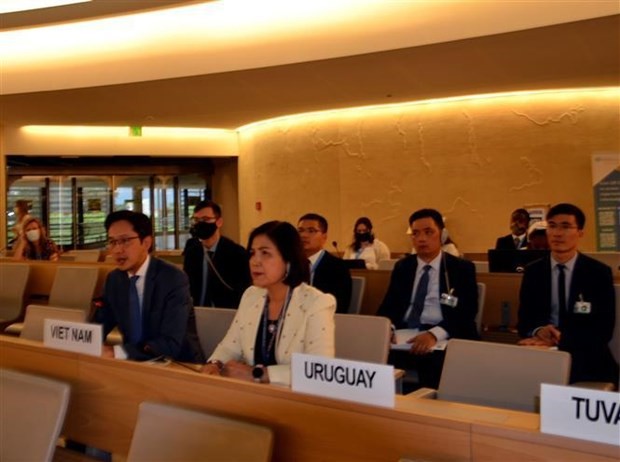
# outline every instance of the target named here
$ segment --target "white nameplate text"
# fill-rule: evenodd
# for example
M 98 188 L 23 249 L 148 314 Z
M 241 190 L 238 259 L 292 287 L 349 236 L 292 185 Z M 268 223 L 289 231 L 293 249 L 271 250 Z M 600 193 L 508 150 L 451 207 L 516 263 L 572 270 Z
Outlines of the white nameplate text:
M 44 319 L 44 345 L 48 347 L 96 356 L 101 356 L 102 350 L 102 325 L 98 324 L 91 324 L 49 319 Z
M 393 366 L 310 355 L 298 353 L 294 353 L 292 357 L 291 371 L 292 377 L 292 389 L 295 391 L 320 396 L 386 407 L 394 407 L 395 382 Z
M 568 437 L 594 441 L 620 446 L 620 393 L 604 391 L 575 387 L 541 384 L 541 432 L 554 434 Z

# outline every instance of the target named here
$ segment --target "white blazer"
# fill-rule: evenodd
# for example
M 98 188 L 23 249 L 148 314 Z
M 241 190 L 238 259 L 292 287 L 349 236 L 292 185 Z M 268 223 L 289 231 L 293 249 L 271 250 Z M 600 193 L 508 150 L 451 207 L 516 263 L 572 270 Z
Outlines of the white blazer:
M 267 367 L 270 383 L 290 385 L 290 363 L 293 352 L 335 357 L 335 325 L 334 316 L 336 308 L 336 301 L 334 297 L 304 283 L 293 290 L 287 312 L 275 348 L 276 365 Z M 258 331 L 267 295 L 267 289 L 251 286 L 243 294 L 238 310 L 226 335 L 216 348 L 209 360 L 218 360 L 224 363 L 230 360 L 242 361 L 250 365 L 254 365 L 254 350 Z

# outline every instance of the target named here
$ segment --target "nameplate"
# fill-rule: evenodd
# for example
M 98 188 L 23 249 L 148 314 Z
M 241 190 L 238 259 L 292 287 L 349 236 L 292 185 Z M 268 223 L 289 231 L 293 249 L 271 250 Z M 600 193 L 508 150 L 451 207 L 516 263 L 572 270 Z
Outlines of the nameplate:
M 292 387 L 294 391 L 320 396 L 386 407 L 394 407 L 395 380 L 393 366 L 310 355 L 298 353 L 293 353 L 292 358 L 291 371 Z
M 102 325 L 98 324 L 91 324 L 49 319 L 44 319 L 44 345 L 48 347 L 96 356 L 101 356 L 102 352 Z
M 620 393 L 604 391 L 575 387 L 541 384 L 541 432 L 610 444 L 620 446 Z

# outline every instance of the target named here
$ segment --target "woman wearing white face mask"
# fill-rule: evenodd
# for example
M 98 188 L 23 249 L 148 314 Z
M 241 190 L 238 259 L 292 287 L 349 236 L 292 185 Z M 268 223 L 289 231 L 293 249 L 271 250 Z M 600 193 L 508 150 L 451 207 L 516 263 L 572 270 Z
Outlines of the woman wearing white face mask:
M 23 231 L 15 249 L 14 260 L 47 260 L 54 261 L 58 260 L 58 251 L 57 247 L 52 240 L 47 238 L 45 230 L 40 221 L 36 218 L 31 217 L 24 222 L 23 227 Z

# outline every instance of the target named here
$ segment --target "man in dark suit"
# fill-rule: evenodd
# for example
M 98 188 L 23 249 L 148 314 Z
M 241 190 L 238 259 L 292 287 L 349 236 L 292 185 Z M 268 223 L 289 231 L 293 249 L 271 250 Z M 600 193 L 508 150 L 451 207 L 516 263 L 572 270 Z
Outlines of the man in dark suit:
M 518 328 L 520 336 L 527 337 L 519 344 L 541 346 L 557 346 L 560 350 L 570 352 L 572 359 L 570 381 L 600 381 L 618 383 L 618 366 L 611 353 L 609 346 L 615 324 L 615 295 L 611 268 L 578 252 L 578 242 L 584 236 L 585 214 L 575 205 L 565 203 L 552 206 L 547 215 L 547 234 L 551 255 L 526 266 L 521 286 Z
M 444 351 L 434 349 L 438 342 L 452 338 L 479 339 L 475 323 L 478 304 L 478 295 L 474 264 L 441 251 L 441 237 L 444 224 L 441 214 L 434 209 L 421 209 L 411 215 L 409 221 L 412 239 L 416 254 L 407 256 L 396 263 L 387 292 L 377 314 L 390 318 L 395 329 L 417 329 L 420 333 L 407 341 L 411 346 L 406 350 L 391 350 L 389 362 L 402 369 L 418 369 L 420 385 L 433 388 L 438 387 L 444 360 Z
M 242 295 L 245 290 L 251 283 L 249 267 L 249 258 L 246 249 L 221 234 L 220 230 L 223 224 L 223 220 L 220 206 L 213 201 L 205 200 L 195 206 L 193 215 L 192 238 L 187 241 L 184 251 L 184 262 L 183 267 L 189 278 L 190 290 L 195 306 L 209 306 L 225 308 L 237 308 Z
M 104 288 L 103 305 L 96 313 L 95 319 L 104 325 L 104 337 L 117 325 L 123 338 L 123 344 L 113 347 L 104 345 L 104 356 L 122 359 L 145 360 L 163 356 L 186 362 L 204 363 L 204 357 L 196 332 L 195 318 L 186 275 L 175 266 L 149 255 L 153 243 L 152 223 L 146 215 L 128 210 L 112 212 L 106 219 L 105 225 L 108 235 L 108 248 L 118 267 L 108 274 Z
M 527 240 L 527 232 L 530 220 L 529 212 L 526 209 L 520 208 L 512 212 L 510 224 L 511 234 L 498 238 L 496 242 L 495 249 L 498 250 L 508 250 L 523 249 L 527 248 L 528 241 Z
M 310 260 L 311 278 L 310 284 L 325 293 L 332 294 L 337 300 L 337 313 L 347 313 L 350 305 L 352 286 L 352 281 L 349 269 L 341 259 L 332 255 L 323 248 L 327 240 L 328 222 L 323 216 L 313 213 L 307 213 L 299 219 L 297 228 L 301 238 L 305 255 Z

